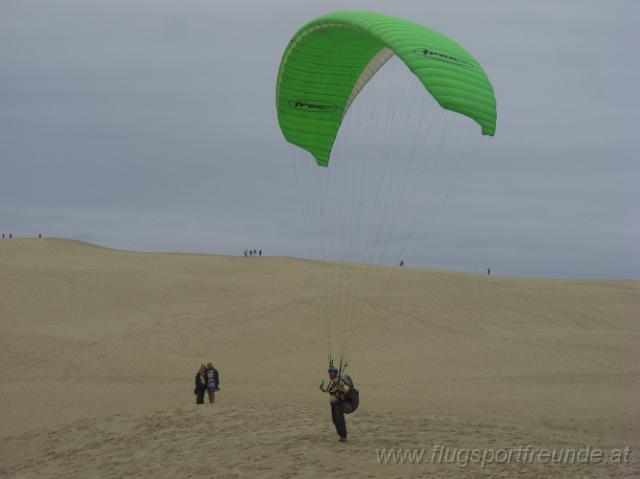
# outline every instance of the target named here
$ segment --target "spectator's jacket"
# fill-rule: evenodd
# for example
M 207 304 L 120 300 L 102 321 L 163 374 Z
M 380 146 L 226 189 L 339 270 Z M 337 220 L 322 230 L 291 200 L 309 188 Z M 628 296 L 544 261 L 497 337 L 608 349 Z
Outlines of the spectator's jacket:
M 207 376 L 203 375 L 199 372 L 198 372 L 195 377 L 195 388 L 198 390 L 203 390 L 207 388 Z
M 207 385 L 212 387 L 215 388 L 219 387 L 220 384 L 219 379 L 219 373 L 217 369 L 213 367 L 209 368 L 207 368 L 206 373 Z

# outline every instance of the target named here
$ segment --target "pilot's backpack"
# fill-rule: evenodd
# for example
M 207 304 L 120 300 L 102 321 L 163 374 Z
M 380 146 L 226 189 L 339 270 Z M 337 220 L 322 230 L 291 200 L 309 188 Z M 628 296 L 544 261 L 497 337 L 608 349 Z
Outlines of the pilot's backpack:
M 350 414 L 354 412 L 359 406 L 359 390 L 355 386 L 352 379 L 349 375 L 342 376 L 342 380 L 346 382 L 349 386 L 349 392 L 343 401 L 343 412 L 346 414 Z

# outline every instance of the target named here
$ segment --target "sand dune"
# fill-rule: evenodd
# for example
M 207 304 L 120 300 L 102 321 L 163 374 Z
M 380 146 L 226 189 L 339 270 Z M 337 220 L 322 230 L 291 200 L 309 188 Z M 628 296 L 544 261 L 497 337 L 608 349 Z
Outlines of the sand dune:
M 362 319 L 351 330 L 350 369 L 362 392 L 362 408 L 349 419 L 351 442 L 338 445 L 329 421 L 327 399 L 316 389 L 326 367 L 327 341 L 322 306 L 326 298 L 317 281 L 327 264 L 290 258 L 241 258 L 207 255 L 137 253 L 111 250 L 75 241 L 56 239 L 17 239 L 0 241 L 0 371 L 1 477 L 428 477 L 640 477 L 640 297 L 640 281 L 552 280 L 506 278 L 414 269 L 389 269 L 371 282 Z M 375 449 L 393 447 L 430 448 L 438 443 L 460 448 L 556 447 L 632 448 L 630 464 L 587 465 L 497 464 L 462 468 L 452 464 L 379 465 Z M 215 406 L 195 407 L 191 387 L 197 365 L 211 358 L 221 371 L 222 391 Z

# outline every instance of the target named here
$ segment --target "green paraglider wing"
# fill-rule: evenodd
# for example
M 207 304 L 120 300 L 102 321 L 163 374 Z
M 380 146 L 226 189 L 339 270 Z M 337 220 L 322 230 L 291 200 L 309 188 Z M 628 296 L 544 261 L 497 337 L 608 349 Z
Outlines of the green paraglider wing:
M 496 124 L 496 103 L 492 86 L 480 65 L 467 51 L 447 36 L 400 18 L 377 13 L 354 11 L 341 11 L 319 17 L 299 29 L 288 45 L 281 60 L 276 88 L 276 101 L 279 124 L 287 141 L 308 150 L 322 167 L 328 165 L 332 147 L 344 116 L 360 91 L 385 62 L 395 54 L 402 60 L 443 108 L 457 112 L 474 120 L 481 126 L 483 135 L 494 135 Z

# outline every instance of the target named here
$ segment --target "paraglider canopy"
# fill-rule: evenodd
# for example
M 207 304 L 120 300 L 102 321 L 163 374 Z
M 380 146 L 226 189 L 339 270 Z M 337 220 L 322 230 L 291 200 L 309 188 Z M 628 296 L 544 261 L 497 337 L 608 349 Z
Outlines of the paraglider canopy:
M 302 27 L 290 41 L 282 57 L 276 87 L 276 100 L 279 124 L 286 140 L 312 153 L 319 165 L 327 166 L 335 139 L 343 119 L 353 101 L 371 78 L 392 56 L 397 55 L 418 78 L 441 107 L 462 114 L 476 121 L 481 127 L 483 135 L 494 135 L 496 126 L 496 103 L 492 86 L 480 65 L 466 50 L 447 36 L 406 20 L 378 13 L 359 11 L 341 11 L 319 17 Z

